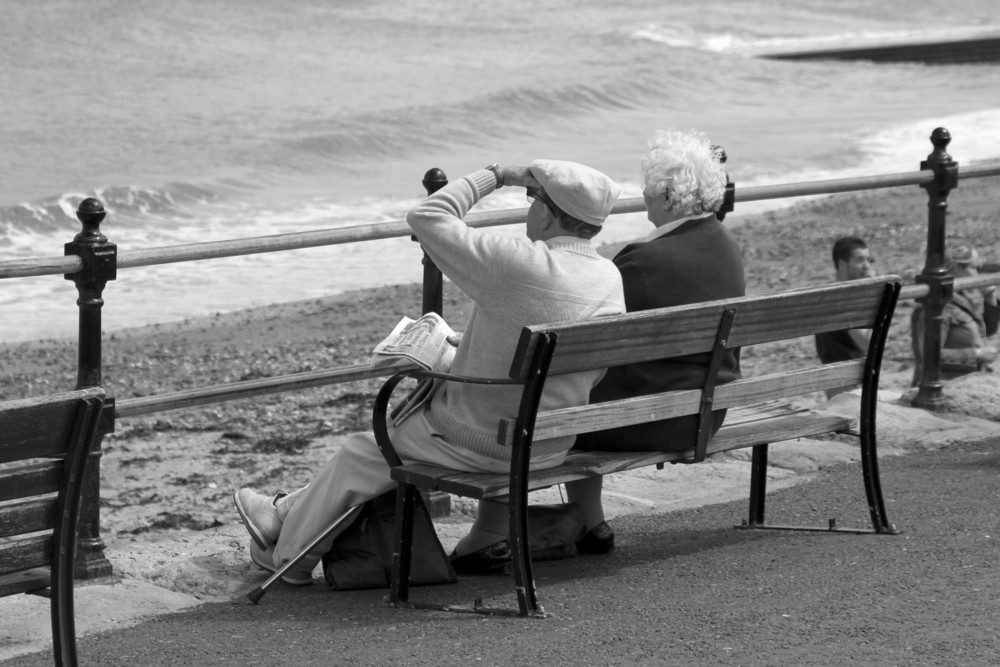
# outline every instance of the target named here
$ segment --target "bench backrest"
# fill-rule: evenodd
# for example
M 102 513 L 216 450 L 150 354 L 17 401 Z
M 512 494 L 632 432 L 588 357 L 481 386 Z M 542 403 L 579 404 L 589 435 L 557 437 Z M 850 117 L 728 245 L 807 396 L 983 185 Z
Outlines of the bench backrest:
M 82 438 L 93 434 L 105 394 L 101 388 L 78 391 L 0 403 L 0 479 L 0 537 L 7 538 L 45 531 L 50 534 L 0 543 L 0 574 L 36 567 L 48 567 L 52 559 L 52 531 L 56 525 L 56 495 L 64 486 L 70 471 L 66 470 L 74 447 L 89 446 Z
M 851 328 L 879 329 L 870 348 L 879 358 L 874 360 L 876 373 L 900 283 L 893 275 L 821 286 L 573 322 L 530 326 L 523 330 L 510 372 L 511 378 L 527 382 L 540 365 L 547 365 L 547 376 L 688 355 L 707 353 Z M 710 389 L 684 390 L 599 404 L 555 410 L 537 415 L 531 428 L 533 440 L 587 432 L 686 415 L 706 413 L 706 392 L 713 410 L 862 383 L 867 361 L 863 359 L 824 366 L 813 360 L 812 367 L 793 373 L 747 379 L 714 388 L 714 378 L 709 378 Z M 519 429 L 514 418 L 501 420 L 498 442 L 510 443 Z M 549 356 L 545 362 L 538 360 L 540 354 Z
M 0 403 L 0 596 L 33 591 L 50 587 L 54 655 L 57 665 L 76 665 L 76 650 L 73 605 L 73 589 L 76 530 L 89 455 L 98 439 L 106 393 L 99 387 L 60 394 Z
M 726 348 L 740 347 L 849 328 L 872 327 L 878 317 L 885 285 L 899 281 L 898 277 L 887 276 L 816 287 L 667 308 L 642 311 L 623 315 L 562 323 L 536 325 L 523 328 L 510 374 L 513 379 L 523 379 L 528 372 L 536 348 L 544 335 L 555 335 L 559 343 L 549 364 L 548 374 L 552 375 L 709 352 L 713 350 L 722 314 L 727 308 L 735 311 L 731 332 L 726 341 Z

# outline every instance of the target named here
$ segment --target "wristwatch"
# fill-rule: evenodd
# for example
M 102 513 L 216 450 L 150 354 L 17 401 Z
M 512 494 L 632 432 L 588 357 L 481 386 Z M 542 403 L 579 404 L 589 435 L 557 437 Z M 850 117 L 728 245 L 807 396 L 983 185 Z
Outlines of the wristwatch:
M 494 163 L 485 167 L 485 169 L 491 171 L 494 175 L 496 179 L 496 189 L 502 188 L 504 184 L 503 175 L 498 163 Z

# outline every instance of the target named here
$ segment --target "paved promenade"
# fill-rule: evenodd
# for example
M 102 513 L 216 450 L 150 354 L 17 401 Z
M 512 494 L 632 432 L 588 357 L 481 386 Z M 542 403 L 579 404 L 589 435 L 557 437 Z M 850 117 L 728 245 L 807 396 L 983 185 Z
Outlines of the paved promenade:
M 397 610 L 380 603 L 385 591 L 332 592 L 320 583 L 308 589 L 273 588 L 256 607 L 239 596 L 264 578 L 245 561 L 245 533 L 238 524 L 141 543 L 112 543 L 108 552 L 120 578 L 112 582 L 83 582 L 76 595 L 82 665 L 435 665 L 500 664 L 801 665 L 993 665 L 1000 648 L 1000 422 L 972 418 L 945 418 L 886 402 L 879 411 L 881 467 L 889 517 L 903 533 L 894 536 L 733 530 L 746 513 L 746 463 L 735 458 L 651 472 L 653 479 L 623 476 L 608 499 L 619 547 L 613 554 L 535 565 L 541 600 L 552 618 L 536 620 Z M 865 526 L 869 522 L 855 445 L 833 441 L 818 449 L 815 443 L 792 441 L 772 448 L 772 493 L 768 498 L 768 520 L 783 524 Z M 0 665 L 51 665 L 46 600 L 21 596 L 0 600 Z M 472 577 L 453 585 L 415 589 L 414 596 L 466 603 L 479 596 L 488 605 L 516 605 L 508 578 Z M 447 548 L 468 526 L 450 519 L 439 525 Z

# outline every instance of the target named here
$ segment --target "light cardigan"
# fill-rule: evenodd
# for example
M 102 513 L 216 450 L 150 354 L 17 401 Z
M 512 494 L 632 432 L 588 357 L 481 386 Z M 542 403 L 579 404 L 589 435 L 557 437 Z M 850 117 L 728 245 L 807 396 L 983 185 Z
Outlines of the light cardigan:
M 496 176 L 485 168 L 450 184 L 425 199 L 408 213 L 407 221 L 429 258 L 475 303 L 450 370 L 466 376 L 507 378 L 521 329 L 527 325 L 620 314 L 626 311 L 620 274 L 613 263 L 597 254 L 588 240 L 566 235 L 543 242 L 503 236 L 468 227 L 462 220 L 473 205 L 496 188 Z M 497 444 L 498 419 L 517 416 L 520 387 L 447 383 L 433 397 L 428 408 L 430 420 L 450 443 L 493 459 L 510 460 L 510 447 Z M 547 381 L 539 409 L 549 409 L 586 404 L 591 389 L 604 373 L 597 371 L 550 377 Z M 573 445 L 573 436 L 536 442 L 533 446 L 533 458 L 563 453 Z

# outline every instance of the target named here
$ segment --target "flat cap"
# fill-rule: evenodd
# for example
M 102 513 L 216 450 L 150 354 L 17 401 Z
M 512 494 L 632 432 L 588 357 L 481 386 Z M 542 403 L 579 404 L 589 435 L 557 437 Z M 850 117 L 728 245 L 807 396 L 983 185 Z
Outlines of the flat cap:
M 539 182 L 543 190 L 556 205 L 569 215 L 583 222 L 597 226 L 602 225 L 611 211 L 621 192 L 620 186 L 603 173 L 592 168 L 575 162 L 539 159 L 531 162 L 529 168 L 532 174 Z

